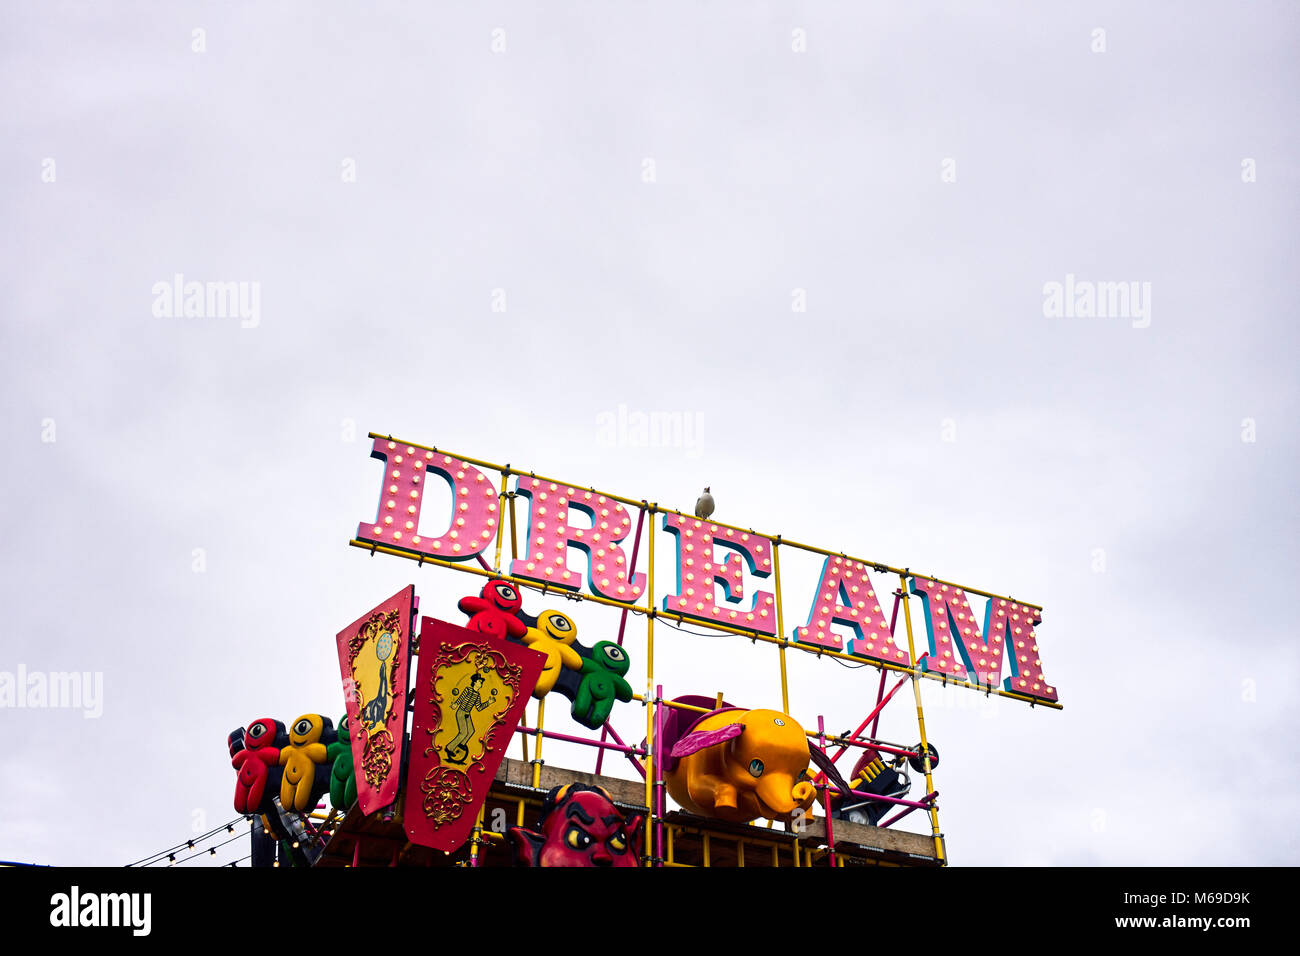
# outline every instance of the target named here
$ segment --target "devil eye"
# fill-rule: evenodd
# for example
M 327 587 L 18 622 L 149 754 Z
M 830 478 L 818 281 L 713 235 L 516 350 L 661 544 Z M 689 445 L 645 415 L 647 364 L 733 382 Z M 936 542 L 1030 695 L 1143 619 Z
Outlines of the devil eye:
M 761 776 L 764 770 L 764 766 L 762 761 L 758 759 L 754 759 L 748 764 L 748 769 L 752 776 L 756 777 L 756 778 Z
M 573 849 L 586 849 L 592 842 L 590 835 L 580 828 L 576 826 L 570 826 L 564 837 L 566 843 Z
M 612 851 L 620 854 L 626 851 L 627 847 L 627 841 L 624 833 L 621 831 L 611 837 L 606 843 Z
M 299 735 L 305 735 L 309 733 L 312 728 L 312 724 L 310 720 L 306 719 L 302 719 L 295 724 L 294 728 L 294 732 Z

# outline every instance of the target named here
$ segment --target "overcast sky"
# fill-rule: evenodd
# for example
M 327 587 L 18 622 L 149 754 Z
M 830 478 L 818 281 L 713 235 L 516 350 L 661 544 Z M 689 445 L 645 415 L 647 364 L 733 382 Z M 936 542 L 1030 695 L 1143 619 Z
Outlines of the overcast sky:
M 927 731 L 940 749 L 940 820 L 953 864 L 1280 864 L 1297 862 L 1297 658 L 1292 607 L 1297 569 L 1297 73 L 1300 12 L 1290 3 L 638 3 L 634 4 L 26 3 L 0 2 L 0 150 L 4 571 L 0 672 L 99 674 L 102 715 L 75 708 L 0 708 L 0 859 L 123 865 L 234 817 L 226 732 L 259 717 L 343 712 L 334 633 L 410 582 L 428 612 L 459 622 L 454 603 L 481 579 L 347 547 L 360 522 L 375 518 L 381 474 L 365 436 L 370 429 L 688 510 L 708 483 L 721 520 L 1043 604 L 1042 661 L 1065 706 L 1060 713 L 924 683 Z M 669 695 L 721 692 L 744 706 L 781 705 L 775 650 L 656 628 L 656 679 Z M 806 725 L 850 730 L 873 705 L 877 673 L 792 654 L 791 711 Z M 243 283 L 245 307 L 187 316 L 155 288 L 181 282 Z M 630 414 L 679 413 L 693 428 L 658 448 L 601 425 L 623 405 Z M 806 620 L 819 561 L 782 552 L 786 629 Z M 916 717 L 906 687 L 883 718 L 881 736 L 915 743 Z M 611 639 L 617 613 L 581 607 L 579 640 Z M 633 686 L 645 686 L 644 620 L 629 622 Z M 633 703 L 613 712 L 623 738 L 641 740 L 645 712 Z M 1129 301 L 1104 311 L 1083 304 L 1104 283 L 1123 283 Z M 590 769 L 592 756 L 548 744 L 548 763 Z M 658 573 L 671 584 L 671 537 L 660 532 Z M 547 726 L 575 730 L 557 706 Z M 1053 282 L 1073 307 L 1052 308 Z

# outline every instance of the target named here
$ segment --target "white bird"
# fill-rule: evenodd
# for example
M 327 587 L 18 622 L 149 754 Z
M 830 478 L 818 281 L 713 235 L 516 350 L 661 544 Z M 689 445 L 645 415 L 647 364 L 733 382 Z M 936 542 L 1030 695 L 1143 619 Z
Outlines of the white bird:
M 715 509 L 715 503 L 713 497 L 710 492 L 710 488 L 707 485 L 695 505 L 695 517 L 702 519 L 708 519 Z

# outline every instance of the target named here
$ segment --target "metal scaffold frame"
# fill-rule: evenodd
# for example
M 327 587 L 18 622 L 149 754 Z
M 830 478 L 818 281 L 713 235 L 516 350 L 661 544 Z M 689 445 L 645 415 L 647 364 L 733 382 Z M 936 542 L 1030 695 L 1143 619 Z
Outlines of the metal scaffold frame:
M 914 758 L 924 767 L 925 793 L 918 801 L 854 791 L 854 795 L 899 805 L 900 811 L 879 824 L 886 828 L 919 808 L 928 811 L 936 861 L 946 863 L 919 682 L 922 678 L 1058 709 L 1060 704 L 919 669 L 907 583 L 913 572 L 792 541 L 779 535 L 768 536 L 772 543 L 772 582 L 775 596 L 776 634 L 695 618 L 656 608 L 654 519 L 659 514 L 698 519 L 647 500 L 636 500 L 601 492 L 606 498 L 638 510 L 628 580 L 636 576 L 644 527 L 649 520 L 647 584 L 642 603 L 619 602 L 597 594 L 581 593 L 513 575 L 502 568 L 505 516 L 509 514 L 511 559 L 519 558 L 515 492 L 507 489 L 511 475 L 568 485 L 569 483 L 412 442 L 401 444 L 450 456 L 484 470 L 496 472 L 501 477 L 493 564 L 476 554 L 477 566 L 411 552 L 370 541 L 350 540 L 351 545 L 374 553 L 381 552 L 484 577 L 501 579 L 542 594 L 559 593 L 569 600 L 586 601 L 621 609 L 618 644 L 624 643 L 628 614 L 646 617 L 646 693 L 632 695 L 646 708 L 645 741 L 641 747 L 626 744 L 606 721 L 598 740 L 545 729 L 545 698 L 537 701 L 534 725 L 517 727 L 524 762 L 532 766 L 532 789 L 540 786 L 543 743 L 547 737 L 596 749 L 595 773 L 600 774 L 606 750 L 623 754 L 645 780 L 644 800 L 648 812 L 643 853 L 644 866 L 681 866 L 675 859 L 676 844 L 690 825 L 667 819 L 663 756 L 657 743 L 662 735 L 665 707 L 708 712 L 664 697 L 662 685 L 655 685 L 655 622 L 659 617 L 776 645 L 782 707 L 789 713 L 788 649 L 865 664 L 881 671 L 875 707 L 848 736 L 827 735 L 822 714 L 817 716 L 817 732 L 806 731 L 810 747 L 838 748 L 831 760 L 837 760 L 853 748 L 873 748 L 892 757 Z M 879 573 L 896 574 L 899 580 L 889 624 L 891 637 L 895 634 L 901 605 L 910 665 L 904 666 L 793 640 L 785 637 L 780 557 L 782 547 L 860 563 Z M 875 738 L 881 712 L 909 678 L 912 684 L 920 744 L 918 750 Z M 801 850 L 796 838 L 791 859 L 794 866 L 811 865 L 823 856 L 831 867 L 844 864 L 836 855 L 829 783 L 819 773 L 814 779 L 825 816 L 825 851 Z M 483 828 L 485 807 L 480 810 L 470 843 L 469 866 L 479 865 L 479 846 L 505 837 Z M 1027 602 L 923 575 L 927 579 L 990 598 Z M 738 838 L 738 865 L 744 865 L 744 843 L 763 843 L 761 828 L 751 827 L 757 836 Z M 742 533 L 762 533 L 709 519 L 708 524 Z M 517 824 L 522 825 L 527 798 L 520 796 L 517 805 Z M 711 859 L 710 834 L 703 834 L 705 866 Z M 764 844 L 776 864 L 780 846 L 770 841 Z M 889 673 L 899 673 L 900 678 L 886 694 Z M 397 440 L 371 432 L 370 438 Z

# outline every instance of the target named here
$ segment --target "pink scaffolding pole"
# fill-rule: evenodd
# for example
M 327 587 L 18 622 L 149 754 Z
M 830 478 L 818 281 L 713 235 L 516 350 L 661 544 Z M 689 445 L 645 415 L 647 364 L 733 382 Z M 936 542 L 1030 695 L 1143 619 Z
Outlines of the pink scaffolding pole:
M 919 808 L 928 808 L 933 799 L 937 797 L 938 790 L 932 792 L 922 799 L 922 802 L 916 805 L 910 805 L 904 810 L 878 825 L 881 828 L 887 828 L 893 823 Z
M 925 809 L 930 805 L 926 802 L 935 794 L 930 794 L 918 801 L 909 800 L 902 798 L 891 797 L 858 790 L 849 791 L 853 796 L 874 801 L 886 802 L 908 807 L 912 809 Z
M 653 803 L 655 838 L 655 867 L 662 867 L 664 856 L 663 814 L 664 810 L 662 745 L 663 733 L 663 685 L 657 685 L 654 721 L 655 725 L 654 752 L 651 757 L 654 776 L 654 795 Z
M 631 556 L 628 581 L 632 582 L 635 577 L 639 552 L 639 548 L 646 511 L 644 506 L 640 509 Z M 621 613 L 617 642 L 619 646 L 623 646 L 626 623 L 629 611 L 628 607 L 624 606 Z M 600 749 L 598 753 L 594 772 L 599 775 L 602 769 L 604 750 Z M 601 742 L 605 740 L 608 729 L 608 722 L 602 729 Z
M 629 747 L 624 754 L 637 770 L 643 780 L 646 776 L 646 770 L 636 758 L 634 754 L 646 755 L 644 750 Z M 603 728 L 614 738 L 616 743 L 622 746 L 626 746 L 617 733 L 607 721 Z
M 543 737 L 626 753 L 644 756 L 646 752 L 619 742 L 614 743 L 592 740 L 571 735 L 520 726 L 515 732 L 531 735 L 540 733 Z

